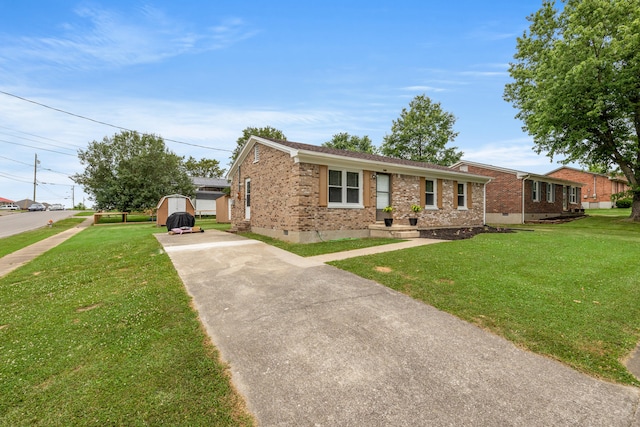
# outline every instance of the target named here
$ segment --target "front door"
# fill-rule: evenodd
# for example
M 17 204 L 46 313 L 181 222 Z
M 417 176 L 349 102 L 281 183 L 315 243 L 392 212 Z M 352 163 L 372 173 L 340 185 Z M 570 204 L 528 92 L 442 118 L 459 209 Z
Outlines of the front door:
M 376 221 L 382 221 L 387 215 L 381 210 L 384 208 L 391 205 L 391 196 L 390 175 L 386 174 L 377 174 L 376 179 Z
M 245 219 L 248 220 L 250 219 L 251 193 L 251 180 L 246 178 L 245 183 Z

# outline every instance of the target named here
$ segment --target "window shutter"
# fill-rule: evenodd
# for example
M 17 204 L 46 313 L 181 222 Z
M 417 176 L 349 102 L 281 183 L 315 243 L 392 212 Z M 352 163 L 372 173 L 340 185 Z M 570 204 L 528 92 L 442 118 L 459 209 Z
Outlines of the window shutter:
M 457 209 L 458 207 L 458 196 L 457 191 L 458 183 L 457 181 L 453 181 L 453 209 Z
M 328 207 L 328 166 L 319 165 L 319 201 L 318 203 L 320 207 Z
M 442 179 L 438 179 L 437 182 L 437 205 L 438 209 L 442 209 L 443 207 L 443 200 L 442 195 L 443 191 L 443 183 Z
M 468 182 L 467 185 L 467 208 L 471 209 L 472 207 L 472 202 L 473 186 L 471 182 Z
M 424 177 L 420 177 L 419 189 L 420 193 L 419 195 L 420 205 L 421 208 L 424 208 L 426 204 L 426 180 Z
M 363 193 L 363 207 L 372 207 L 371 198 L 371 192 L 372 172 L 364 170 L 363 172 L 362 195 Z

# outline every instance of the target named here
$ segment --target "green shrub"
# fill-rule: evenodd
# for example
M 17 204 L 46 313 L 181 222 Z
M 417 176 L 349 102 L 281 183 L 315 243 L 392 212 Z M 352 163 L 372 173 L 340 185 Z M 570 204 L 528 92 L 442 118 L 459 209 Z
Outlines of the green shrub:
M 623 198 L 625 199 L 620 199 L 615 202 L 616 207 L 619 208 L 628 208 L 632 206 L 632 199 L 630 198 Z

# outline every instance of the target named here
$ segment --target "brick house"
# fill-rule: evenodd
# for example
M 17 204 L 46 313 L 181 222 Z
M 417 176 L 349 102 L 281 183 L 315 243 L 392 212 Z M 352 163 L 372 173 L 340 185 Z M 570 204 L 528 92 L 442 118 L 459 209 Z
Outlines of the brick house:
M 581 170 L 574 168 L 564 166 L 547 173 L 546 175 L 558 178 L 579 182 L 584 184 L 581 201 L 582 207 L 586 209 L 599 208 L 611 208 L 613 205 L 611 199 L 612 195 L 630 190 L 627 179 L 623 176 L 618 176 L 612 177 L 605 174 L 595 173 Z
M 569 215 L 581 209 L 581 191 L 582 183 L 549 176 L 536 174 L 467 161 L 461 161 L 451 166 L 452 169 L 492 177 L 491 182 L 486 185 L 486 222 L 494 224 L 520 224 L 541 219 Z
M 484 186 L 491 178 L 451 170 L 446 167 L 362 153 L 252 136 L 245 145 L 226 175 L 231 181 L 231 222 L 234 228 L 253 232 L 293 242 L 313 242 L 340 238 L 361 237 L 397 232 L 394 236 L 417 236 L 419 228 L 461 227 L 482 226 L 485 222 Z M 392 227 L 386 228 L 382 222 L 385 215 L 381 208 L 394 206 Z M 410 226 L 408 219 L 413 216 L 418 216 L 418 226 Z M 417 214 L 410 211 L 413 204 L 419 205 L 424 209 Z

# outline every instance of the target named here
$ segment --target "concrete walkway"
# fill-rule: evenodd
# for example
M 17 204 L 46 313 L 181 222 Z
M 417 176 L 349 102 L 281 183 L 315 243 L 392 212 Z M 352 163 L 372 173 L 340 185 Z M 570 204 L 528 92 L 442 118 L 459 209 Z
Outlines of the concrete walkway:
M 600 381 L 581 374 L 557 362 L 519 349 L 509 342 L 449 315 L 378 284 L 324 264 L 321 257 L 305 259 L 260 242 L 225 233 L 208 230 L 204 233 L 184 235 L 157 235 L 180 275 L 212 340 L 230 366 L 233 383 L 245 397 L 249 408 L 262 426 L 640 426 L 638 411 L 640 389 Z
M 41 254 L 54 247 L 93 224 L 93 217 L 88 217 L 84 221 L 76 226 L 48 238 L 38 242 L 0 258 L 0 278 L 25 264 Z

